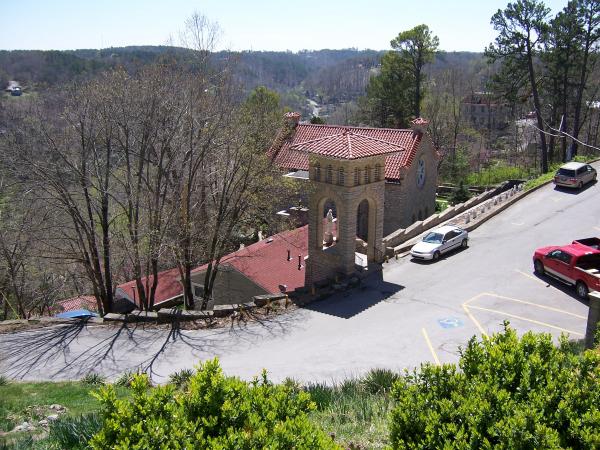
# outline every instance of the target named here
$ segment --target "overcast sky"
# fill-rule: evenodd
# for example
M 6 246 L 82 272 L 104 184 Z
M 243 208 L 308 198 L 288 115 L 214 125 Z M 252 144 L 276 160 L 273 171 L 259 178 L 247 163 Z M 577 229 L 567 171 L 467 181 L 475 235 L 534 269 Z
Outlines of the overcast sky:
M 481 51 L 493 40 L 495 33 L 490 24 L 490 18 L 497 9 L 505 7 L 508 1 L 486 0 L 372 0 L 368 1 L 342 0 L 300 1 L 282 0 L 144 0 L 20 0 L 3 3 L 0 19 L 0 49 L 57 49 L 104 48 L 113 46 L 179 44 L 178 36 L 186 18 L 196 10 L 219 24 L 223 32 L 219 47 L 235 50 L 291 50 L 331 48 L 388 49 L 390 40 L 400 32 L 422 23 L 427 24 L 440 40 L 440 49 L 448 51 Z M 567 0 L 547 0 L 546 4 L 556 13 L 566 5 Z

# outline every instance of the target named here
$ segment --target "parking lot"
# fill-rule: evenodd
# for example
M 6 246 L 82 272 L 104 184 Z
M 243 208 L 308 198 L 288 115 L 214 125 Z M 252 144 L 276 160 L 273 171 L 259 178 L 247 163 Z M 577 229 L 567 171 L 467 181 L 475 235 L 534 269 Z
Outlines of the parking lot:
M 489 335 L 501 329 L 506 319 L 520 333 L 531 331 L 551 333 L 556 339 L 565 332 L 573 339 L 581 339 L 585 331 L 588 306 L 577 298 L 573 289 L 551 279 L 534 275 L 531 260 L 534 249 L 551 244 L 566 244 L 577 238 L 600 236 L 600 215 L 599 186 L 595 184 L 580 192 L 555 190 L 550 184 L 522 199 L 472 232 L 468 248 L 444 256 L 437 262 L 414 262 L 407 258 L 393 259 L 361 287 L 260 322 L 232 323 L 232 327 L 210 330 L 144 329 L 126 325 L 122 328 L 106 327 L 82 327 L 78 329 L 48 329 L 37 332 L 0 335 L 0 372 L 16 378 L 35 379 L 69 379 L 81 377 L 92 370 L 113 378 L 126 370 L 146 368 L 158 382 L 163 381 L 174 371 L 192 367 L 201 360 L 218 357 L 226 373 L 250 379 L 266 368 L 274 382 L 288 377 L 307 382 L 329 382 L 361 374 L 375 367 L 385 367 L 396 370 L 417 367 L 423 362 L 441 363 L 458 361 L 460 348 L 473 336 Z
M 386 281 L 399 282 L 403 280 L 404 288 L 401 294 L 392 297 L 389 301 L 398 304 L 428 298 L 428 307 L 410 316 L 421 323 L 421 332 L 412 338 L 424 340 L 429 353 L 428 361 L 455 362 L 458 356 L 458 348 L 466 343 L 471 335 L 488 335 L 502 329 L 505 319 L 520 333 L 530 331 L 551 333 L 557 339 L 562 334 L 568 334 L 571 339 L 578 340 L 584 337 L 588 310 L 587 302 L 577 298 L 573 289 L 551 278 L 534 274 L 531 257 L 535 248 L 547 245 L 568 243 L 577 238 L 595 236 L 600 236 L 600 205 L 597 185 L 592 185 L 580 192 L 557 190 L 550 185 L 524 199 L 472 232 L 469 249 L 444 256 L 437 264 L 411 260 L 409 256 L 390 263 L 383 273 Z

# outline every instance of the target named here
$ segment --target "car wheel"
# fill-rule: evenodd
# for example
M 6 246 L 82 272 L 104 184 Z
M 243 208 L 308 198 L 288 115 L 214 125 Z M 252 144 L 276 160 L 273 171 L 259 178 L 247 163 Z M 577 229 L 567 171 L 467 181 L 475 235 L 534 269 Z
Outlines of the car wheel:
M 463 239 L 461 243 L 461 248 L 465 249 L 465 247 L 466 249 L 468 245 L 468 241 L 467 239 Z
M 440 255 L 439 251 L 435 251 L 433 255 L 433 260 L 435 261 L 439 260 L 440 256 Z
M 576 292 L 578 296 L 579 297 L 583 299 L 587 299 L 589 291 L 588 288 L 585 283 L 581 281 L 577 281 L 576 286 Z
M 540 274 L 538 275 L 543 275 L 545 271 L 544 270 L 544 266 L 542 262 L 540 260 L 536 259 L 534 262 L 534 269 L 535 273 Z

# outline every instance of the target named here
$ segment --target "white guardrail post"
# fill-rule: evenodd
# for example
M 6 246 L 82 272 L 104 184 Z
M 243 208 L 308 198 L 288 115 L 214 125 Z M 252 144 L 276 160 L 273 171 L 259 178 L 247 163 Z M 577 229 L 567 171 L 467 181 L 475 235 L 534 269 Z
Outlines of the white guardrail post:
M 590 349 L 594 347 L 594 339 L 595 335 L 600 319 L 600 292 L 593 291 L 589 293 L 589 308 L 586 331 L 585 338 L 585 348 Z

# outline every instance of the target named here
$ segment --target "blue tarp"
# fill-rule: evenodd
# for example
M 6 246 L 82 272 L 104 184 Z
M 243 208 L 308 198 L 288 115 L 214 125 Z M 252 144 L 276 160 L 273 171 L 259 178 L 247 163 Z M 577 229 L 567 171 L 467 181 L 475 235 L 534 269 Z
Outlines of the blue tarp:
M 57 315 L 54 317 L 61 318 L 77 318 L 96 317 L 99 315 L 88 310 L 84 309 L 80 309 L 78 310 L 68 311 Z

